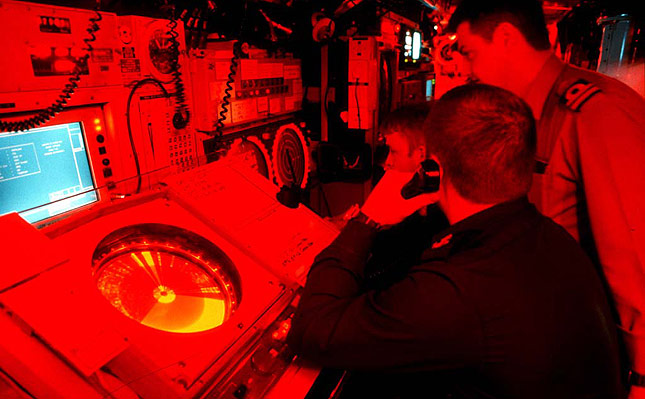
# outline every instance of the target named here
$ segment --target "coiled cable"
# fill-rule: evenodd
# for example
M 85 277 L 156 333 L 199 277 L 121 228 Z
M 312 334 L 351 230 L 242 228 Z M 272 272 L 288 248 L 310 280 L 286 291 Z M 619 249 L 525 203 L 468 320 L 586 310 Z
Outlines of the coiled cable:
M 175 19 L 172 17 L 167 25 L 171 43 L 170 48 L 170 55 L 171 73 L 173 76 L 173 81 L 175 88 L 176 105 L 175 114 L 173 117 L 173 126 L 177 129 L 185 128 L 189 121 L 190 114 L 186 100 L 186 92 L 182 77 L 181 68 L 179 61 L 179 57 L 180 53 L 179 48 L 179 43 L 177 39 L 179 35 L 176 30 L 177 23 Z
M 214 133 L 216 137 L 221 136 L 224 125 L 224 121 L 227 115 L 230 111 L 229 109 L 231 94 L 233 90 L 233 85 L 237 71 L 238 64 L 238 60 L 240 57 L 240 47 L 239 42 L 235 42 L 233 46 L 233 55 L 230 62 L 229 73 L 225 85 L 224 94 L 222 98 L 221 110 L 216 124 Z
M 42 110 L 32 117 L 20 121 L 8 122 L 0 121 L 0 131 L 5 132 L 23 131 L 37 127 L 48 121 L 64 110 L 65 106 L 75 91 L 81 78 L 80 76 L 88 66 L 87 65 L 88 60 L 93 49 L 91 43 L 96 40 L 95 34 L 100 28 L 98 22 L 102 20 L 101 14 L 95 10 L 96 16 L 89 18 L 90 23 L 86 29 L 88 36 L 83 39 L 86 46 L 84 49 L 87 53 L 75 61 L 75 67 L 71 76 L 62 91 L 52 105 Z

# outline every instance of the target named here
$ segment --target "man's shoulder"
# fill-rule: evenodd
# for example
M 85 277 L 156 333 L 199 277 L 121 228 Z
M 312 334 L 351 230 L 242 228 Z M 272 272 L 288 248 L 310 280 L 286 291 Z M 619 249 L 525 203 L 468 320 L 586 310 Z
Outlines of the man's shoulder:
M 585 273 L 593 268 L 590 261 L 576 240 L 560 225 L 535 210 L 521 215 L 503 225 L 496 225 L 492 236 L 488 234 L 484 237 L 476 235 L 474 240 L 468 240 L 473 246 L 464 249 L 458 237 L 452 237 L 448 240 L 440 240 L 435 247 L 427 250 L 422 258 L 422 262 L 409 271 L 416 276 L 427 275 L 446 280 L 457 286 L 464 285 L 471 287 L 473 283 L 481 285 L 526 281 L 526 276 L 533 276 L 547 286 L 561 284 L 567 279 L 562 276 L 553 282 L 554 271 L 568 269 Z
M 568 65 L 562 72 L 555 84 L 555 92 L 561 109 L 575 113 L 594 113 L 600 107 L 616 108 L 619 104 L 641 106 L 645 106 L 645 100 L 634 90 L 624 83 L 614 78 L 595 71 L 588 70 L 574 66 Z
M 544 268 L 558 268 L 571 261 L 585 263 L 586 256 L 576 240 L 560 225 L 550 218 L 542 214 L 537 209 L 533 209 L 520 220 L 511 222 L 525 224 L 526 228 L 522 229 L 520 234 L 515 234 L 507 246 L 503 247 L 498 256 L 502 258 L 510 257 L 515 260 L 522 259 L 528 264 L 537 264 Z M 562 253 L 567 253 L 568 260 L 563 260 Z M 510 228 L 508 232 L 514 232 Z
M 544 215 L 538 212 L 539 213 L 537 226 L 539 226 L 538 231 L 542 232 L 547 239 L 552 240 L 557 242 L 561 242 L 566 245 L 572 245 L 578 247 L 577 241 L 569 234 L 565 228 L 556 222 L 551 218 Z
M 562 248 L 578 248 L 578 242 L 561 226 L 540 212 L 531 204 L 520 212 L 514 213 L 512 218 L 505 218 L 499 223 L 494 223 L 487 231 L 477 230 L 471 230 L 463 231 L 453 234 L 435 236 L 433 245 L 426 250 L 426 259 L 435 261 L 426 265 L 441 267 L 466 266 L 471 263 L 477 266 L 489 262 L 498 263 L 496 259 L 500 257 L 505 259 L 516 258 L 513 254 L 528 257 L 526 259 L 548 257 L 553 254 L 547 249 L 552 245 Z

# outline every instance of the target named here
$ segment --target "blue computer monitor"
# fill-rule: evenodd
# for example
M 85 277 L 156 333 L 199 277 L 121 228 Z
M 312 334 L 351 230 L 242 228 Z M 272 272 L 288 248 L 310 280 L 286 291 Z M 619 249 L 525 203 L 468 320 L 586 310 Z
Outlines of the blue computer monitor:
M 434 92 L 433 94 L 435 82 L 435 78 L 431 78 L 433 79 L 427 79 L 425 83 L 425 97 L 426 101 L 431 101 L 433 98 Z
M 73 210 L 98 200 L 92 175 L 81 122 L 72 122 L 30 129 L 22 132 L 0 132 L 0 215 L 12 212 L 18 212 L 26 220 L 33 223 Z

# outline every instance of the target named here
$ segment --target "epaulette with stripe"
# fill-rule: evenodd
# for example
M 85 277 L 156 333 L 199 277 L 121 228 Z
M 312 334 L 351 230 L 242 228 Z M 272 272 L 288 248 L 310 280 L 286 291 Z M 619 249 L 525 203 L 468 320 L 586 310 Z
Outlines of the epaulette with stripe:
M 563 104 L 572 111 L 579 111 L 584 104 L 597 93 L 601 92 L 601 89 L 595 85 L 583 79 L 580 79 L 567 87 L 560 99 Z

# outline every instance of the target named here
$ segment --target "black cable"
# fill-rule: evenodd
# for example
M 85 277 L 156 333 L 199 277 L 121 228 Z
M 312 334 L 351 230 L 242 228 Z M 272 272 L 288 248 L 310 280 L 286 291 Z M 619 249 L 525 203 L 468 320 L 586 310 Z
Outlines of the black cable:
M 177 21 L 172 17 L 167 25 L 171 43 L 170 48 L 170 63 L 175 89 L 176 102 L 175 113 L 173 117 L 173 126 L 177 129 L 184 129 L 188 123 L 190 118 L 190 114 L 186 100 L 184 83 L 181 77 L 181 66 L 179 62 L 179 57 L 180 53 L 179 48 L 179 43 L 177 39 L 179 35 L 176 31 Z
M 361 122 L 360 109 L 358 95 L 357 93 L 359 80 L 357 77 L 355 85 L 355 96 L 357 111 L 358 125 L 358 129 L 361 129 Z
M 219 116 L 215 128 L 215 136 L 221 136 L 224 125 L 224 120 L 226 120 L 226 116 L 229 112 L 229 109 L 231 94 L 237 71 L 240 49 L 237 41 L 233 46 L 233 55 L 230 61 L 229 72 L 225 85 L 224 94 L 222 98 L 222 110 L 219 112 Z
M 221 136 L 226 116 L 230 112 L 228 107 L 230 104 L 231 92 L 234 88 L 232 86 L 234 82 L 238 65 L 238 59 L 240 58 L 241 46 L 240 42 L 235 42 L 233 46 L 233 55 L 231 58 L 229 69 L 229 73 L 227 77 L 226 86 L 222 100 L 222 109 L 219 113 L 218 119 L 216 123 L 214 135 L 217 136 Z M 245 0 L 244 5 L 244 12 L 240 26 L 238 37 L 242 38 L 243 31 L 247 16 L 248 4 L 248 0 Z
M 325 113 L 328 119 L 329 119 L 328 99 L 328 96 L 331 86 L 327 85 L 324 96 L 323 100 Z
M 324 190 L 324 185 L 321 181 L 321 183 L 319 183 L 319 186 L 327 212 L 329 217 L 333 217 L 327 198 L 326 194 Z
M 142 182 L 140 165 L 134 142 L 131 126 L 130 110 L 131 102 L 135 92 L 145 84 L 152 84 L 156 85 L 160 88 L 167 99 L 171 97 L 161 82 L 153 78 L 145 78 L 136 83 L 131 90 L 127 100 L 126 109 L 126 121 L 128 134 L 132 152 L 134 158 L 137 175 L 137 186 L 136 193 L 140 192 Z
M 289 152 L 288 149 L 285 149 L 286 156 L 288 165 L 291 173 L 293 177 L 293 186 L 299 185 L 302 182 L 298 182 L 297 179 L 294 166 Z
M 93 49 L 91 43 L 96 40 L 95 34 L 100 28 L 98 22 L 102 20 L 101 14 L 95 10 L 96 18 L 89 18 L 90 23 L 86 30 L 89 36 L 84 39 L 86 54 L 75 60 L 75 67 L 70 78 L 60 94 L 53 104 L 39 112 L 30 118 L 19 121 L 11 122 L 6 122 L 0 121 L 0 131 L 8 132 L 28 130 L 39 126 L 48 121 L 64 110 L 64 107 L 74 93 L 81 79 L 80 76 L 87 67 L 87 62 Z
M 326 194 L 324 191 L 324 183 L 323 183 L 317 178 L 314 184 L 313 179 L 310 188 L 312 189 L 319 188 L 322 195 L 322 198 L 324 202 L 327 213 L 329 217 L 332 217 L 332 215 L 330 207 L 327 199 Z M 319 216 L 323 216 L 322 214 Z
M 307 100 L 309 86 L 304 86 L 304 91 L 303 96 L 301 102 L 301 109 L 304 110 L 305 108 L 305 104 L 307 104 L 309 103 L 308 98 Z
M 286 182 L 280 189 L 276 197 L 280 203 L 290 208 L 297 208 L 298 204 L 302 203 L 303 196 L 303 192 L 299 184 L 296 184 L 297 180 L 295 175 L 295 171 L 289 150 L 285 147 L 285 154 L 288 168 L 291 173 L 293 177 L 293 182 L 294 183 L 290 184 Z M 279 163 L 280 159 L 277 160 Z M 278 173 L 280 171 L 275 171 Z

